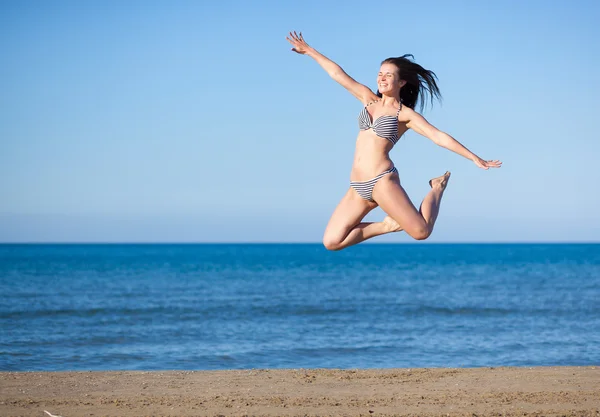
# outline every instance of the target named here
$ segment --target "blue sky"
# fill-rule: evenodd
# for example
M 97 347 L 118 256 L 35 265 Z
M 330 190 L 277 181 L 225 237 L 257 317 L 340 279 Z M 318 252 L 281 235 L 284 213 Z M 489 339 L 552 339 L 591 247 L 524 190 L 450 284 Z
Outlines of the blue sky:
M 598 71 L 600 60 L 600 3 L 593 1 L 528 1 L 331 2 L 159 1 L 4 1 L 0 3 L 0 184 L 0 242 L 319 242 L 329 216 L 347 189 L 361 105 L 309 58 L 292 53 L 285 37 L 289 30 L 302 30 L 308 43 L 341 65 L 352 77 L 374 89 L 380 61 L 410 52 L 421 65 L 436 72 L 444 100 L 423 112 L 428 120 L 485 159 L 501 159 L 505 166 L 489 172 L 410 131 L 390 153 L 409 196 L 417 206 L 428 190 L 427 180 L 448 170 L 453 174 L 431 242 L 497 242 L 600 241 L 600 227 L 597 158 L 600 154 L 600 138 L 595 123 L 600 109 Z M 404 233 L 377 238 L 372 242 L 412 242 Z M 381 220 L 383 213 L 376 209 L 366 220 Z

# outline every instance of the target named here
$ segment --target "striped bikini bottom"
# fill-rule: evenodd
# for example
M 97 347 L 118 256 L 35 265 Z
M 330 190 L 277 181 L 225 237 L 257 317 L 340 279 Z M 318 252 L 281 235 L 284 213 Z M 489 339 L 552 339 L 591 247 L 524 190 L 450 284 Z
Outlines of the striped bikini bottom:
M 367 181 L 360 182 L 358 181 L 351 181 L 350 186 L 365 200 L 373 202 L 372 195 L 373 189 L 376 183 L 385 175 L 397 172 L 397 168 L 393 167 L 389 169 L 378 175 L 374 178 Z

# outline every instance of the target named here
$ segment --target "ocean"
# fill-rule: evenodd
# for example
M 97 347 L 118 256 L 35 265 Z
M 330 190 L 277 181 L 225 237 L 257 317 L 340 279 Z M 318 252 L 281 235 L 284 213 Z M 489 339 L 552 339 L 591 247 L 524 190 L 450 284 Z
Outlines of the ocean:
M 0 245 L 0 371 L 128 370 L 207 370 L 267 368 L 379 368 L 600 365 L 600 244 L 363 244 L 338 252 L 329 252 L 320 244 L 50 244 Z

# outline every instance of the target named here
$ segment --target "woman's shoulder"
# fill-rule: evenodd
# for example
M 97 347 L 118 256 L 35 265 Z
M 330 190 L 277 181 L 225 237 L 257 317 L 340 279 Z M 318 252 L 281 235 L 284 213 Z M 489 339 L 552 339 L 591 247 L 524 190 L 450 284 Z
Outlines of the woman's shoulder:
M 371 89 L 367 88 L 365 90 L 365 94 L 361 97 L 359 97 L 359 99 L 364 106 L 366 107 L 380 101 L 381 98 L 377 95 L 371 90 Z
M 398 112 L 398 120 L 401 122 L 409 122 L 414 118 L 421 115 L 417 112 L 411 108 L 403 104 L 401 104 L 401 105 Z
M 369 98 L 371 99 L 367 100 L 363 103 L 365 107 L 368 107 L 380 101 L 380 98 L 376 96 L 373 98 Z

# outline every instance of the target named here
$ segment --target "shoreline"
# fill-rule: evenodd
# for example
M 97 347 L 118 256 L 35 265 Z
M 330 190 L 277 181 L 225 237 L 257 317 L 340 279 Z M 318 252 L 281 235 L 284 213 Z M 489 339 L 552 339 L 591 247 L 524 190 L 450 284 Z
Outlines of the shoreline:
M 52 414 L 67 417 L 82 415 L 103 415 L 254 416 L 440 416 L 517 416 L 528 415 L 561 416 L 600 416 L 600 366 L 579 367 L 509 367 L 473 368 L 358 369 L 352 370 L 328 369 L 268 369 L 201 371 L 85 371 L 63 372 L 0 372 L 0 415 L 45 416 L 44 409 Z

